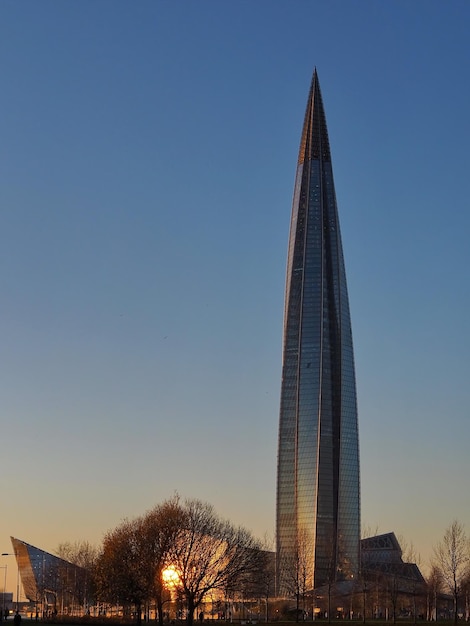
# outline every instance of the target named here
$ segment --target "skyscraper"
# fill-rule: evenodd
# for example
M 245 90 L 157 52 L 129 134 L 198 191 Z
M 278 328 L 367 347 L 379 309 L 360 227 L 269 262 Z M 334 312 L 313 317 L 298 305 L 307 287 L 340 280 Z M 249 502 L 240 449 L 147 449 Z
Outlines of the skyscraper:
M 278 451 L 276 540 L 277 551 L 278 593 L 286 592 L 300 566 L 305 568 L 307 588 L 317 588 L 325 584 L 354 577 L 359 569 L 360 519 L 359 455 L 355 374 L 351 327 L 346 280 L 326 121 L 316 69 L 312 79 L 301 138 L 293 199 L 288 253 L 285 300 L 282 378 Z

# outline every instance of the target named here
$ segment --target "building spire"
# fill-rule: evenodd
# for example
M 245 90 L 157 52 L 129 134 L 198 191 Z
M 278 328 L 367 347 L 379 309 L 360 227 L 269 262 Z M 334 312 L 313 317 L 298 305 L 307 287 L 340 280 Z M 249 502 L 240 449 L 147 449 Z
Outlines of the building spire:
M 298 163 L 302 164 L 306 161 L 322 158 L 324 160 L 330 161 L 331 159 L 325 115 L 318 77 L 317 70 L 315 66 L 310 87 L 300 145 Z

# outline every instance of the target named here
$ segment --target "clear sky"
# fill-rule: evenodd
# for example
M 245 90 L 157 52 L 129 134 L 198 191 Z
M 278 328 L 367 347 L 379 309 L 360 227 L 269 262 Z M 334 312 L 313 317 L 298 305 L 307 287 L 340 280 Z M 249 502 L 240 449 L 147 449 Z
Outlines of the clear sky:
M 164 2 L 3 0 L 0 5 L 1 116 L 0 161 L 0 286 L 1 551 L 11 551 L 10 534 L 51 552 L 63 541 L 86 540 L 95 544 L 124 518 L 137 516 L 176 492 L 211 502 L 220 514 L 260 535 L 273 535 L 284 286 L 288 231 L 297 152 L 312 70 L 317 67 L 327 115 L 350 296 L 359 402 L 363 525 L 380 532 L 394 531 L 415 546 L 425 570 L 434 546 L 454 517 L 469 527 L 470 288 L 469 284 L 470 6 L 469 1 L 238 1 Z M 5 557 L 13 591 L 15 565 Z

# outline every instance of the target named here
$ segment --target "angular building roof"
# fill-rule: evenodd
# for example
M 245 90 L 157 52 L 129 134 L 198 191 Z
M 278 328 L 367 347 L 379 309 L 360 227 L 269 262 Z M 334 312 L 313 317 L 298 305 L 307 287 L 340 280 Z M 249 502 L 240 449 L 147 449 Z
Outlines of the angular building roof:
M 402 550 L 398 541 L 394 533 L 390 532 L 361 540 L 361 561 L 363 573 L 372 573 L 396 576 L 401 579 L 405 579 L 419 583 L 425 583 L 424 578 L 416 564 L 404 562 L 402 558 Z
M 82 568 L 19 539 L 11 537 L 12 546 L 15 555 L 24 592 L 29 601 L 50 604 L 56 604 L 60 595 L 63 604 L 64 599 L 69 599 L 71 595 L 78 600 L 83 593 L 83 588 L 88 573 Z

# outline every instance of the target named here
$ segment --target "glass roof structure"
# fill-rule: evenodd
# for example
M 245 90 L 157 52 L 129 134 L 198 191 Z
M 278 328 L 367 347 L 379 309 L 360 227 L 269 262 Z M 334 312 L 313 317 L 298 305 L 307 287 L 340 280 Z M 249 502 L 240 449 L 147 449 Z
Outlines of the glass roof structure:
M 11 536 L 12 547 L 17 561 L 22 585 L 26 596 L 29 601 L 41 606 L 43 610 L 50 610 L 62 613 L 67 612 L 72 607 L 77 607 L 85 604 L 87 593 L 87 581 L 88 575 L 86 570 L 58 557 Z

